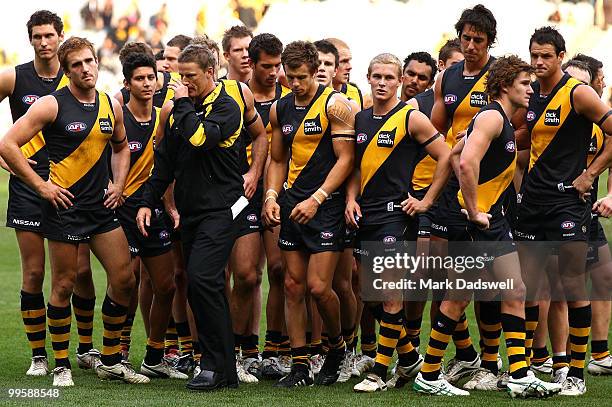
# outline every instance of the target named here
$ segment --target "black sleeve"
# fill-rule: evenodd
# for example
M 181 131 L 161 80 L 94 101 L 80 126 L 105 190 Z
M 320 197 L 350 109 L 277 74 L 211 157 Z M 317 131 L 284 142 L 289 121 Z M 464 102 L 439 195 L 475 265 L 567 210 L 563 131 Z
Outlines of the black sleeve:
M 143 207 L 153 208 L 157 206 L 162 197 L 169 185 L 173 182 L 174 178 L 175 162 L 176 152 L 178 148 L 177 137 L 172 131 L 170 125 L 170 118 L 166 124 L 164 137 L 154 151 L 154 165 L 150 176 L 144 186 L 144 191 L 142 201 L 138 206 Z

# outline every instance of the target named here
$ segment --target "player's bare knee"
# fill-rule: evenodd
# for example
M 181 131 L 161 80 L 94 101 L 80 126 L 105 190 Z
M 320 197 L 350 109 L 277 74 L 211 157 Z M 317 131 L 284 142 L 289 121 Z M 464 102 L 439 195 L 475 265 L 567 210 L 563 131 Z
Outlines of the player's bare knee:
M 42 289 L 44 278 L 44 269 L 27 269 L 23 271 L 22 278 L 22 285 L 23 289 L 27 292 L 38 292 L 42 291 Z

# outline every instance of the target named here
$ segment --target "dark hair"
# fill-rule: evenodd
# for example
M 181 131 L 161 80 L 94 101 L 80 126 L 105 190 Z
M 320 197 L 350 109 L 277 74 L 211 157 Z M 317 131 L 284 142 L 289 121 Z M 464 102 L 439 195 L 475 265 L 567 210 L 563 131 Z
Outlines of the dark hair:
M 507 87 L 512 85 L 521 72 L 526 72 L 530 74 L 535 70 L 532 66 L 515 55 L 511 55 L 499 58 L 490 67 L 486 81 L 486 92 L 489 96 L 491 100 L 501 95 L 503 86 Z
M 313 43 L 306 41 L 294 41 L 286 46 L 281 56 L 281 58 L 283 65 L 292 69 L 298 68 L 305 63 L 313 75 L 317 71 L 319 64 L 318 52 Z
M 154 56 L 155 61 L 159 61 L 164 59 L 164 49 L 162 49 L 158 51 Z
M 222 40 L 222 48 L 224 52 L 229 52 L 231 39 L 236 38 L 240 38 L 249 37 L 253 38 L 253 34 L 251 30 L 245 26 L 241 25 L 237 25 L 231 27 L 225 31 Z
M 603 68 L 603 63 L 595 58 L 581 53 L 574 55 L 572 60 L 584 62 L 588 67 L 591 77 L 591 82 L 597 78 L 598 71 Z
M 191 41 L 193 39 L 190 37 L 185 35 L 179 34 L 170 39 L 167 43 L 167 46 L 179 48 L 181 51 L 187 47 Z
M 496 24 L 496 20 L 491 11 L 481 4 L 478 4 L 472 8 L 463 10 L 460 18 L 455 25 L 455 30 L 460 38 L 466 24 L 473 26 L 475 30 L 486 34 L 489 46 L 495 42 L 497 33 Z
M 91 52 L 95 60 L 97 61 L 96 53 L 93 45 L 90 41 L 85 38 L 73 36 L 61 44 L 58 50 L 58 58 L 64 72 L 68 72 L 69 70 L 68 62 L 67 58 L 70 53 L 78 51 L 84 48 L 88 48 Z
M 156 65 L 154 58 L 150 55 L 145 53 L 133 53 L 128 55 L 122 63 L 122 71 L 125 79 L 128 83 L 132 79 L 133 73 L 137 68 L 144 67 L 151 67 L 156 75 L 157 74 Z
M 47 25 L 48 24 L 52 25 L 59 36 L 63 31 L 64 26 L 62 21 L 60 17 L 56 14 L 50 11 L 46 10 L 40 10 L 33 13 L 28 21 L 26 25 L 27 27 L 29 39 L 32 40 L 32 34 L 34 25 L 35 26 Z
M 208 46 L 201 44 L 190 44 L 182 51 L 178 58 L 178 63 L 188 63 L 190 62 L 197 63 L 202 70 L 205 71 L 210 67 L 215 68 L 216 62 L 216 58 L 212 50 Z
M 535 42 L 541 45 L 546 44 L 553 45 L 555 49 L 556 55 L 566 51 L 565 41 L 562 35 L 554 27 L 546 26 L 536 29 L 530 39 L 529 46 L 530 50 L 533 43 Z
M 408 66 L 411 60 L 415 60 L 420 63 L 424 63 L 430 66 L 431 70 L 430 79 L 430 83 L 433 83 L 435 75 L 437 71 L 437 66 L 436 61 L 432 58 L 430 54 L 426 52 L 413 52 L 406 57 L 403 62 L 404 63 L 403 68 L 404 72 Z
M 148 55 L 153 56 L 152 48 L 147 44 L 142 42 L 128 42 L 123 46 L 119 52 L 119 59 L 122 66 L 127 57 L 135 53 L 143 53 Z
M 274 35 L 269 33 L 263 33 L 253 37 L 250 43 L 248 53 L 249 53 L 249 57 L 254 64 L 258 62 L 262 52 L 263 52 L 271 56 L 280 56 L 283 50 L 283 45 L 281 41 Z
M 329 41 L 322 39 L 324 40 L 318 40 L 313 43 L 318 51 L 325 54 L 330 54 L 330 53 L 334 55 L 335 65 L 335 67 L 338 67 L 339 63 L 339 54 L 338 50 L 334 44 L 333 44 Z
M 462 53 L 460 42 L 458 38 L 457 38 L 447 40 L 445 44 L 440 48 L 439 53 L 438 59 L 446 63 L 447 60 L 452 57 L 452 54 L 456 52 Z

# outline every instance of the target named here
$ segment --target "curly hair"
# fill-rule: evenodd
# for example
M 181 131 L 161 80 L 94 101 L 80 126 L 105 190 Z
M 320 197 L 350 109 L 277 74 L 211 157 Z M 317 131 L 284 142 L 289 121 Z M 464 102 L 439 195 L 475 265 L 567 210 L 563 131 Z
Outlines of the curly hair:
M 85 38 L 73 36 L 61 44 L 58 50 L 58 58 L 60 62 L 62 68 L 65 72 L 69 72 L 68 57 L 69 54 L 80 50 L 86 48 L 90 50 L 94 58 L 97 61 L 96 53 L 93 45 L 90 41 Z
M 497 33 L 496 24 L 496 20 L 491 11 L 481 4 L 479 4 L 470 9 L 465 9 L 462 13 L 460 18 L 455 25 L 455 30 L 460 38 L 466 24 L 473 26 L 475 30 L 486 34 L 488 43 L 489 46 L 495 42 Z
M 57 14 L 47 10 L 39 10 L 32 14 L 26 25 L 28 31 L 29 39 L 32 40 L 32 34 L 34 26 L 48 25 L 46 24 L 53 25 L 53 27 L 59 36 L 63 31 L 64 27 L 62 20 Z
M 317 71 L 319 64 L 318 52 L 317 49 L 313 43 L 306 41 L 294 41 L 286 46 L 281 56 L 281 59 L 284 66 L 293 69 L 298 69 L 301 65 L 306 64 L 311 74 L 313 74 Z
M 525 72 L 529 74 L 533 73 L 534 69 L 532 66 L 515 55 L 511 55 L 499 58 L 498 58 L 489 69 L 486 81 L 486 92 L 491 100 L 498 97 L 502 94 L 502 88 L 512 86 L 514 80 L 518 77 L 521 72 Z
M 433 83 L 434 81 L 435 75 L 437 71 L 437 66 L 436 62 L 429 53 L 421 51 L 422 52 L 414 52 L 407 56 L 404 60 L 403 71 L 405 71 L 411 61 L 414 60 L 420 63 L 424 63 L 431 68 L 430 81 L 428 82 Z
M 249 57 L 254 64 L 258 63 L 262 51 L 263 52 L 271 56 L 276 56 L 281 55 L 283 49 L 283 45 L 281 41 L 274 35 L 269 33 L 263 33 L 253 37 L 250 43 L 248 53 L 249 51 Z

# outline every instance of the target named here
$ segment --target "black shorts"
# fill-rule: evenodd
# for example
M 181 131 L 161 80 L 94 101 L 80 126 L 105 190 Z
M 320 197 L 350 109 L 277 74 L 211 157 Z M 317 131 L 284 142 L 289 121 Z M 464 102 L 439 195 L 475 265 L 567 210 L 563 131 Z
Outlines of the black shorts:
M 523 241 L 548 241 L 553 242 L 584 241 L 588 241 L 588 230 L 591 218 L 590 202 L 586 203 L 578 200 L 569 202 L 545 205 L 526 202 L 523 196 L 521 203 L 517 205 L 517 212 L 516 227 L 514 235 L 516 240 Z
M 357 231 L 348 227 L 349 226 L 345 225 L 345 231 L 343 241 L 343 245 L 344 249 L 350 249 L 355 247 L 355 242 Z
M 461 207 L 458 201 L 456 188 L 447 185 L 440 196 L 437 206 L 431 212 L 430 235 L 450 241 L 459 240 L 458 235 L 460 235 L 467 225 L 467 218 L 461 211 Z
M 181 242 L 181 238 L 180 223 L 178 229 L 174 229 L 174 222 L 171 216 L 164 210 L 161 216 L 166 227 L 166 228 L 170 234 L 170 239 L 172 243 L 179 242 Z
M 43 236 L 49 240 L 75 244 L 88 242 L 92 236 L 108 232 L 117 228 L 121 227 L 115 213 L 101 204 L 97 207 L 91 208 L 81 208 L 75 205 L 67 209 L 55 209 L 49 201 L 43 201 L 42 209 L 43 229 Z
M 428 238 L 431 236 L 432 230 L 431 224 L 435 222 L 437 215 L 437 203 L 435 203 L 427 212 L 417 215 L 418 226 L 417 233 L 419 238 Z M 420 200 L 422 200 L 426 194 L 429 188 L 425 188 L 413 192 L 413 196 Z
M 241 212 L 234 221 L 235 221 L 236 235 L 236 239 L 249 234 L 263 232 L 263 226 L 261 221 L 261 217 L 263 202 L 262 203 L 263 195 L 263 184 L 259 183 L 257 189 L 253 196 L 249 201 L 249 203 Z
M 148 237 L 144 237 L 138 229 L 135 218 L 139 209 L 136 206 L 126 201 L 124 205 L 120 207 L 116 210 L 117 217 L 125 233 L 128 243 L 130 251 L 132 257 L 155 257 L 170 251 L 172 243 L 170 239 L 170 234 L 163 216 L 164 212 L 162 208 L 157 208 L 151 213 L 150 225 L 147 229 Z
M 280 203 L 281 213 L 281 226 L 278 244 L 281 250 L 290 251 L 300 250 L 309 253 L 314 253 L 330 251 L 343 251 L 344 247 L 343 241 L 345 236 L 344 203 L 344 199 L 336 197 L 335 198 L 324 201 L 313 218 L 306 225 L 299 224 L 289 219 L 291 212 L 295 206 L 282 202 Z
M 365 261 L 364 257 L 372 258 L 376 256 L 388 256 L 392 253 L 403 250 L 402 247 L 406 241 L 415 241 L 417 230 L 416 222 L 411 219 L 404 221 L 396 221 L 389 223 L 373 225 L 363 225 L 358 229 L 355 244 L 354 255 L 358 261 Z
M 494 217 L 490 222 L 489 229 L 480 229 L 474 224 L 468 221 L 464 228 L 453 228 L 452 233 L 454 238 L 449 244 L 449 254 L 453 256 L 460 256 L 471 255 L 474 257 L 482 256 L 486 253 L 491 259 L 505 255 L 517 251 L 514 241 L 510 224 L 507 218 L 500 215 Z M 483 242 L 482 245 L 468 243 L 466 244 L 460 242 Z M 451 242 L 459 242 L 455 244 Z
M 598 254 L 598 250 L 599 248 L 607 245 L 608 243 L 604 230 L 599 221 L 599 217 L 595 214 L 591 214 L 591 221 L 589 227 L 588 249 L 587 256 L 587 264 L 592 264 L 597 263 L 599 259 Z
M 7 209 L 6 226 L 18 230 L 28 231 L 38 233 L 42 233 L 42 208 L 41 210 L 42 200 L 38 194 L 16 176 L 11 175 L 9 181 L 9 186 L 8 190 L 9 194 Z

